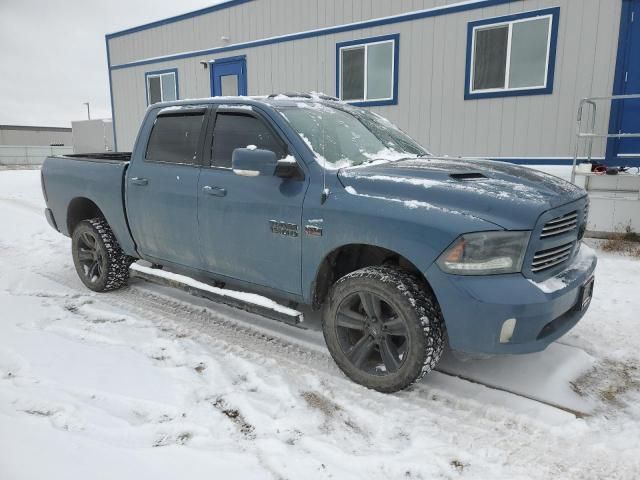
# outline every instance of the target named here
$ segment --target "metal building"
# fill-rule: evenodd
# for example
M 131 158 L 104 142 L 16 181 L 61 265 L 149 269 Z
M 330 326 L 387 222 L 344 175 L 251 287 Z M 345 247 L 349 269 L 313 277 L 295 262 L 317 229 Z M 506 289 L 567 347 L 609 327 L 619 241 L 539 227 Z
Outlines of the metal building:
M 72 153 L 72 128 L 14 125 L 0 125 L 0 165 L 36 166 L 41 164 L 47 156 Z
M 106 35 L 116 149 L 131 150 L 140 122 L 148 105 L 157 101 L 224 95 L 254 95 L 294 91 L 321 91 L 370 108 L 394 122 L 434 152 L 456 155 L 481 156 L 524 163 L 569 164 L 574 153 L 576 108 L 583 97 L 640 92 L 640 22 L 634 21 L 640 0 L 233 0 L 208 8 Z M 603 132 L 640 131 L 638 107 L 629 102 L 599 108 L 596 127 Z M 594 158 L 606 156 L 609 164 L 639 162 L 640 140 L 626 139 L 594 143 Z
M 72 142 L 72 128 L 34 126 L 0 125 L 0 145 L 8 145 L 13 146 L 17 145 L 38 146 L 71 146 Z

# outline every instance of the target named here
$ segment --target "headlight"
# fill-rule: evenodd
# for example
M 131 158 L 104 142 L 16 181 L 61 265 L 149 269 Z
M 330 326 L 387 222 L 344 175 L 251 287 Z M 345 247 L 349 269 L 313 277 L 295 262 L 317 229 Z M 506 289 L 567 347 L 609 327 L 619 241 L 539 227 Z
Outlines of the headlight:
M 482 232 L 462 235 L 438 258 L 437 263 L 444 272 L 462 275 L 482 275 L 512 273 L 520 272 L 531 232 L 511 232 L 499 231 L 497 232 Z

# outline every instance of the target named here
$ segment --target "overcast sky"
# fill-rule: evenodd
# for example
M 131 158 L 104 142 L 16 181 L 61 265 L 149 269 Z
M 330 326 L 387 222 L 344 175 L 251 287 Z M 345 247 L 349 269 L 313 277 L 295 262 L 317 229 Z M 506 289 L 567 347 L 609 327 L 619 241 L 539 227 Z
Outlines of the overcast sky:
M 105 34 L 216 4 L 222 0 L 0 0 L 0 124 L 55 126 L 70 126 L 71 120 L 86 119 L 86 108 L 82 103 L 90 101 L 92 118 L 111 118 L 105 40 Z

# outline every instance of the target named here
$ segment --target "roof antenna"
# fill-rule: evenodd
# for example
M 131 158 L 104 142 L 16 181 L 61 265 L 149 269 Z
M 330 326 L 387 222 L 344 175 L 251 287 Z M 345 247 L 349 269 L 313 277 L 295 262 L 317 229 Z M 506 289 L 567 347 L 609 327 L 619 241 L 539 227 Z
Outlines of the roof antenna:
M 324 121 L 322 107 L 320 111 L 320 116 L 322 127 L 322 153 L 323 163 L 322 167 L 323 173 L 323 187 L 321 195 L 321 206 L 325 203 L 329 196 L 330 192 L 326 185 L 326 164 L 327 162 L 325 154 L 325 144 L 326 140 L 325 131 L 325 119 Z M 325 64 L 324 59 L 321 64 L 321 70 L 323 78 L 323 84 L 322 93 L 326 88 L 326 81 Z M 320 100 L 320 96 L 318 96 L 318 100 Z

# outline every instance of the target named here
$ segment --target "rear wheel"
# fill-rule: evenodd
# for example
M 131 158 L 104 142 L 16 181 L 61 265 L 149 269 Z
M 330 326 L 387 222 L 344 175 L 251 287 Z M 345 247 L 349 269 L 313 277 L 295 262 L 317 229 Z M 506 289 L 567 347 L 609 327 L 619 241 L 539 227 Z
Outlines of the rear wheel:
M 114 290 L 126 285 L 129 277 L 129 267 L 134 259 L 123 252 L 113 234 L 112 230 L 103 218 L 96 218 L 80 222 L 75 229 L 72 236 L 72 254 L 75 267 L 78 274 L 85 286 L 92 290 L 99 292 Z
M 405 388 L 417 381 L 436 366 L 443 352 L 445 339 L 442 317 L 435 297 L 420 286 L 416 278 L 404 271 L 388 267 L 367 267 L 349 274 L 337 281 L 332 288 L 324 312 L 323 329 L 328 348 L 336 362 L 346 375 L 359 384 L 383 392 L 394 392 Z

